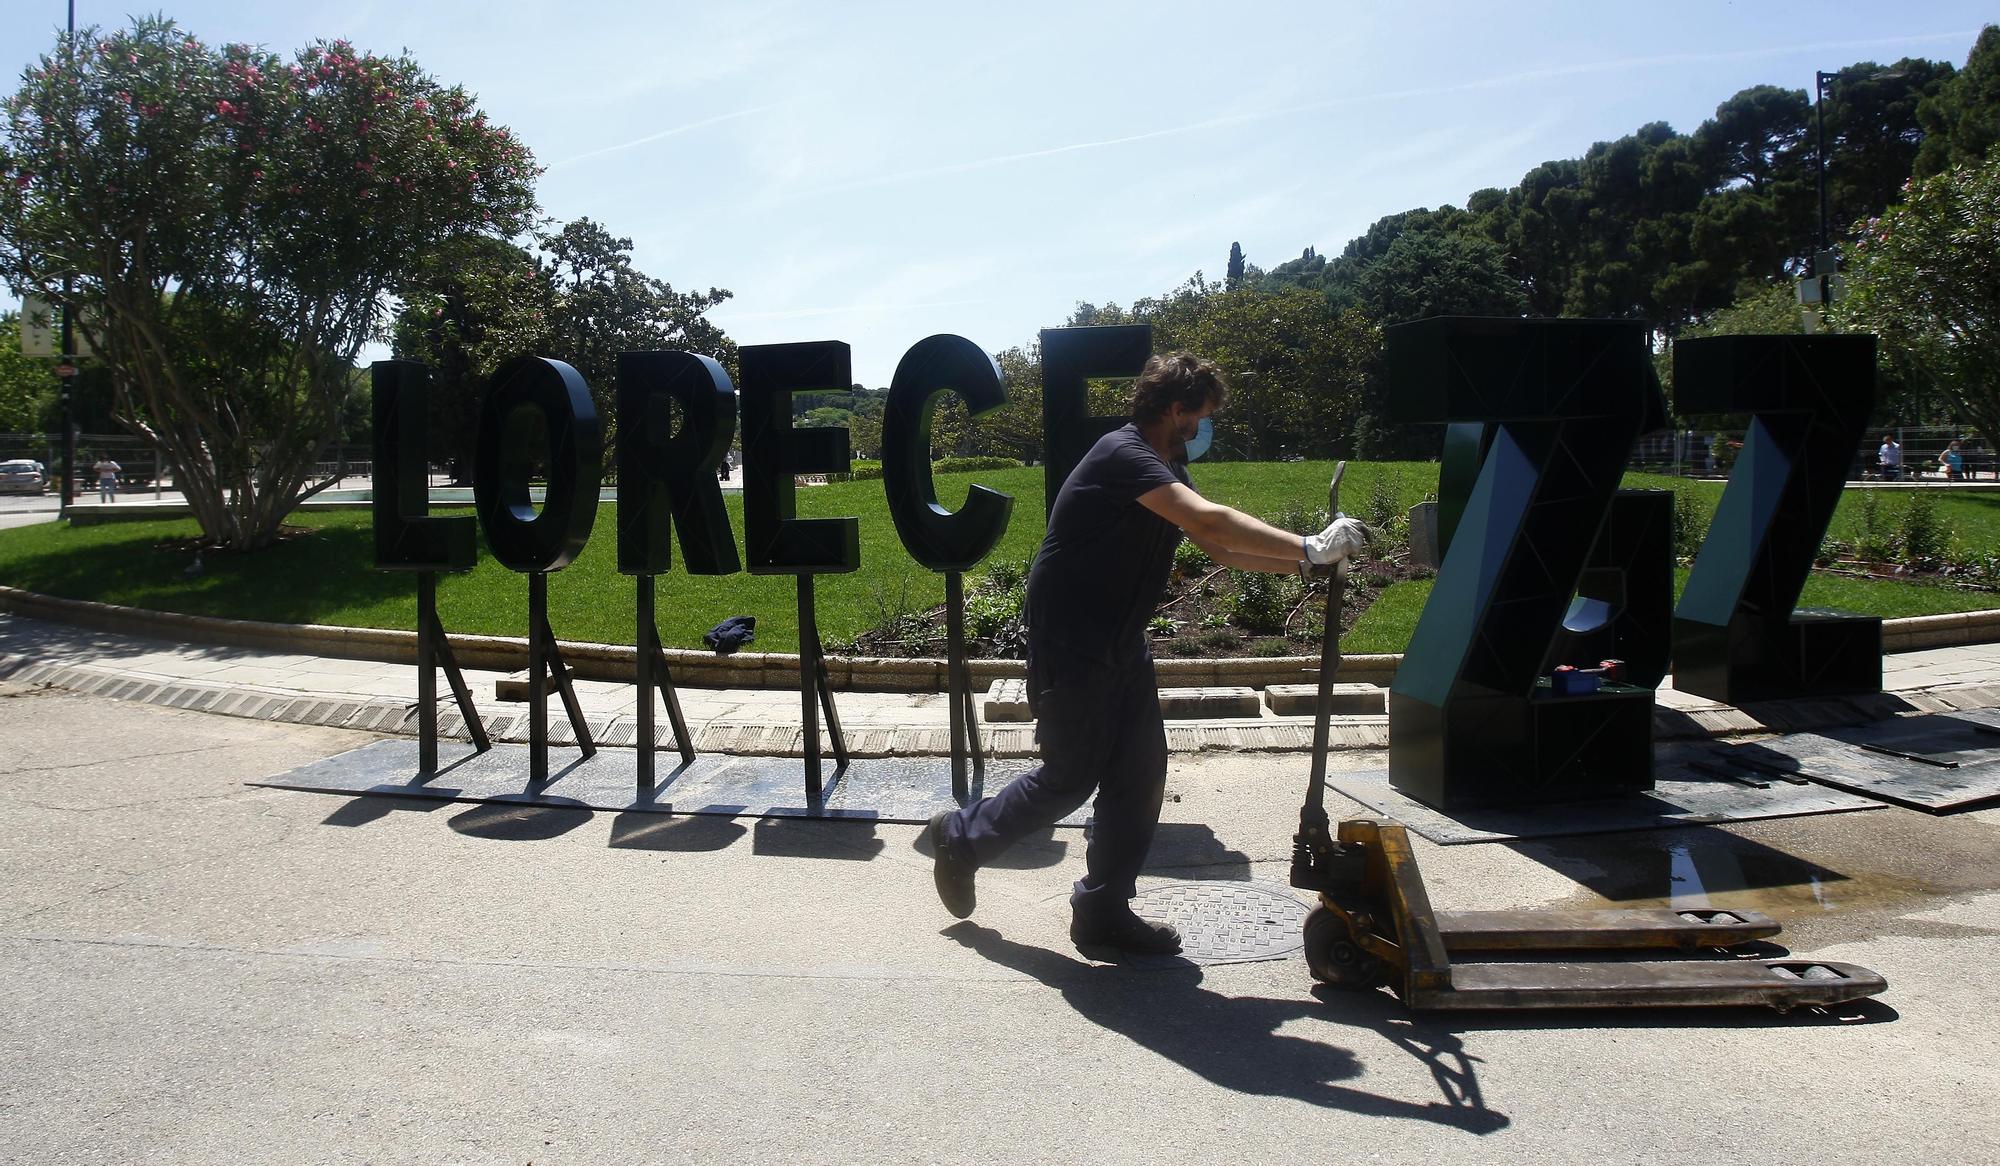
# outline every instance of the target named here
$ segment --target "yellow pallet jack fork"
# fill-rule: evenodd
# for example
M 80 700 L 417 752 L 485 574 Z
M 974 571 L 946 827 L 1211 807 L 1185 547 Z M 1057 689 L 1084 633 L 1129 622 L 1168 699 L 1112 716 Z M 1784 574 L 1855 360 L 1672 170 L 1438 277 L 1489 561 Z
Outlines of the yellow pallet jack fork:
M 1304 926 L 1304 951 L 1312 974 L 1324 984 L 1365 990 L 1387 984 L 1414 1009 L 1490 1009 L 1764 1005 L 1783 1011 L 1799 1006 L 1836 1004 L 1880 993 L 1888 987 L 1883 976 L 1854 964 L 1807 959 L 1606 959 L 1605 953 L 1655 949 L 1691 954 L 1703 949 L 1722 949 L 1779 934 L 1782 926 L 1759 911 L 1659 909 L 1435 912 L 1403 826 L 1366 818 L 1343 821 L 1334 832 L 1324 808 L 1333 682 L 1341 662 L 1337 640 L 1346 573 L 1342 562 L 1328 581 L 1311 774 L 1294 849 L 1290 883 L 1320 897 Z M 1505 954 L 1575 953 L 1568 961 L 1506 961 Z M 1336 513 L 1344 462 L 1335 467 L 1328 512 Z

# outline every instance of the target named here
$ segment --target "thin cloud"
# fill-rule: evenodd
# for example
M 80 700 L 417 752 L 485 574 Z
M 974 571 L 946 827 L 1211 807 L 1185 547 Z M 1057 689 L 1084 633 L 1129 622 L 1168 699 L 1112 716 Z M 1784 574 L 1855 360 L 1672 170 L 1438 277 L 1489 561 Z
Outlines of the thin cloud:
M 727 122 L 753 116 L 784 105 L 787 101 L 780 101 L 722 114 L 646 135 L 624 142 L 581 153 L 549 164 L 546 169 L 553 170 L 579 162 L 622 151 Z
M 803 191 L 783 201 L 795 201 L 989 169 L 1032 160 L 1154 140 L 1235 125 L 1344 107 L 1501 88 L 1537 81 L 1628 70 L 1863 49 L 1909 46 L 1945 41 L 1959 41 L 1977 34 L 1977 29 L 1878 39 L 1841 41 L 1707 53 L 1682 53 L 1584 63 L 1570 66 L 1531 70 L 1449 84 L 1329 98 L 1292 106 L 1213 117 L 1173 127 L 898 172 Z

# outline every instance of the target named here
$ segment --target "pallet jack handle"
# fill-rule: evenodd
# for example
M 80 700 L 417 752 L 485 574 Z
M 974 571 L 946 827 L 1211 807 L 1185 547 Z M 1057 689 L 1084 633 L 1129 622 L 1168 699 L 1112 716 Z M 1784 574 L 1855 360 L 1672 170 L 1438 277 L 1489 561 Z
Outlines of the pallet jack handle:
M 1343 560 L 1335 564 L 1328 582 L 1322 633 L 1322 645 L 1315 710 L 1315 720 L 1310 777 L 1305 802 L 1301 812 L 1301 832 L 1309 841 L 1327 842 L 1328 819 L 1322 806 L 1327 771 L 1332 709 L 1332 686 L 1341 664 L 1339 641 L 1341 610 L 1346 580 L 1347 563 Z M 1336 462 L 1329 489 L 1329 520 L 1339 512 L 1339 494 L 1346 462 Z

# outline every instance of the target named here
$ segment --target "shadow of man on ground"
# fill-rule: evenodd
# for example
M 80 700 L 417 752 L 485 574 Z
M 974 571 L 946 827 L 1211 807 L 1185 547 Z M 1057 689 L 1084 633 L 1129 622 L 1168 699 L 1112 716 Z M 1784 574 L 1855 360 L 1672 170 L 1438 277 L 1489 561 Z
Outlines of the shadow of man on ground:
M 1121 1035 L 1219 1086 L 1247 1094 L 1284 1097 L 1364 1115 L 1427 1121 L 1484 1135 L 1506 1127 L 1511 1121 L 1484 1104 L 1470 1058 L 1454 1035 L 1383 1016 L 1378 1031 L 1427 1064 L 1445 1096 L 1443 1101 L 1420 1103 L 1385 1097 L 1335 1082 L 1357 1079 L 1364 1067 L 1352 1050 L 1277 1032 L 1288 1021 L 1326 1018 L 1326 1004 L 1312 999 L 1286 1000 L 1228 996 L 1202 987 L 1202 968 L 1185 962 L 1128 967 L 1090 964 L 1039 948 L 1006 940 L 993 930 L 962 921 L 942 933 L 995 964 L 1029 976 L 1054 989 L 1085 1019 Z

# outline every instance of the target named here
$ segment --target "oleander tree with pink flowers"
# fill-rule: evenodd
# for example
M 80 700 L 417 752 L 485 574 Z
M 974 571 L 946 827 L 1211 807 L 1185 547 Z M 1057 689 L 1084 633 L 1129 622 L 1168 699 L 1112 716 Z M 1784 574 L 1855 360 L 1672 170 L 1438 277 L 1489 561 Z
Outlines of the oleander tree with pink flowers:
M 113 374 L 119 419 L 160 449 L 211 542 L 244 550 L 267 545 L 299 502 L 326 485 L 313 470 L 335 440 L 358 349 L 378 331 L 383 312 L 438 248 L 476 235 L 510 239 L 529 229 L 536 213 L 534 159 L 508 129 L 490 123 L 467 91 L 438 81 L 407 56 L 373 56 L 342 41 L 314 43 L 287 57 L 246 45 L 208 46 L 162 18 L 141 18 L 123 31 L 81 30 L 27 70 L 0 123 L 0 277 L 16 291 L 59 299 L 67 277 L 85 337 Z
M 1910 382 L 1925 383 L 1943 399 L 1940 411 L 1969 420 L 1991 447 L 2000 441 L 2000 150 L 1985 159 L 1905 184 L 1903 201 L 1859 228 L 1850 254 L 1852 295 L 1834 308 L 1833 323 L 1844 330 L 1874 332 L 1881 340 L 1883 359 L 1892 373 Z

